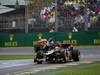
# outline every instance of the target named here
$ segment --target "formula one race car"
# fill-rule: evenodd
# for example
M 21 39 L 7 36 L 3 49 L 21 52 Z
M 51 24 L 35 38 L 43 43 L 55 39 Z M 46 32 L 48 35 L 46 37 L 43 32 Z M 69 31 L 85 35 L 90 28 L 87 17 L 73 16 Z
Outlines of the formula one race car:
M 73 45 L 71 44 L 56 43 L 54 45 L 50 45 L 49 43 L 49 45 L 45 44 L 42 42 L 42 44 L 40 44 L 34 45 L 35 53 L 36 51 L 36 58 L 33 60 L 39 64 L 42 64 L 42 62 L 47 61 L 45 62 L 52 63 L 64 63 L 68 61 L 79 61 L 80 51 L 77 49 L 73 49 Z M 46 43 L 48 42 L 46 41 L 45 41 Z

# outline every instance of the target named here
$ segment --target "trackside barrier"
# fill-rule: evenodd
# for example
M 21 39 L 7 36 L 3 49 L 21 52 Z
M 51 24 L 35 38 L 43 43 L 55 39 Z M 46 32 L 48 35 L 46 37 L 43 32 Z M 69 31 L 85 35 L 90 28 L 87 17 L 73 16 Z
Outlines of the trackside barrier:
M 100 45 L 100 32 L 98 31 L 90 31 L 86 32 L 56 32 L 50 33 L 46 32 L 44 33 L 39 32 L 41 33 L 37 32 L 25 34 L 26 33 L 21 34 L 23 33 L 15 34 L 0 34 L 0 47 L 31 47 L 35 44 L 39 37 L 40 38 L 44 38 L 48 39 L 52 38 L 55 42 L 60 42 L 69 43 L 73 43 L 77 46 L 84 45 Z

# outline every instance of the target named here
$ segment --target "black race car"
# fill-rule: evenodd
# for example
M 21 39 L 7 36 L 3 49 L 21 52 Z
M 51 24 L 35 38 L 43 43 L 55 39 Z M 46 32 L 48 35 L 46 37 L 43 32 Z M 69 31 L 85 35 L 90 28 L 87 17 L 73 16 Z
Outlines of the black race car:
M 77 49 L 74 49 L 72 44 L 57 43 L 52 46 L 45 44 L 41 43 L 43 44 L 40 44 L 34 45 L 34 47 L 36 54 L 36 58 L 33 60 L 39 64 L 42 64 L 42 62 L 47 61 L 45 62 L 52 63 L 64 63 L 70 61 L 79 61 L 80 53 L 81 52 Z

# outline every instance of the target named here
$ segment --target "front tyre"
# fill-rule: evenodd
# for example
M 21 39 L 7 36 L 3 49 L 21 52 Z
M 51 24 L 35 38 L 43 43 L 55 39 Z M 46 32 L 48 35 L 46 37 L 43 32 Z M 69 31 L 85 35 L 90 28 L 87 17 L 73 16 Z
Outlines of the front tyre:
M 42 63 L 44 60 L 44 55 L 42 51 L 38 51 L 40 52 L 37 52 L 36 58 L 37 64 L 42 64 Z
M 42 61 L 37 61 L 37 64 L 42 64 Z

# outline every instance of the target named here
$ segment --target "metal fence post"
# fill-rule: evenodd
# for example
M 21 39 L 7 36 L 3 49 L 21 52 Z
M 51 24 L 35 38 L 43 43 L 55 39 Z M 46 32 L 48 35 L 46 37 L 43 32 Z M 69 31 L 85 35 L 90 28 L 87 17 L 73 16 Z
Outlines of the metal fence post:
M 25 0 L 25 33 L 28 33 L 28 0 Z
M 58 14 L 57 7 L 58 9 L 57 5 L 58 7 L 57 0 L 55 0 L 55 5 L 56 3 L 55 7 L 55 11 L 56 9 L 55 14 L 55 30 L 57 33 L 58 29 Z

